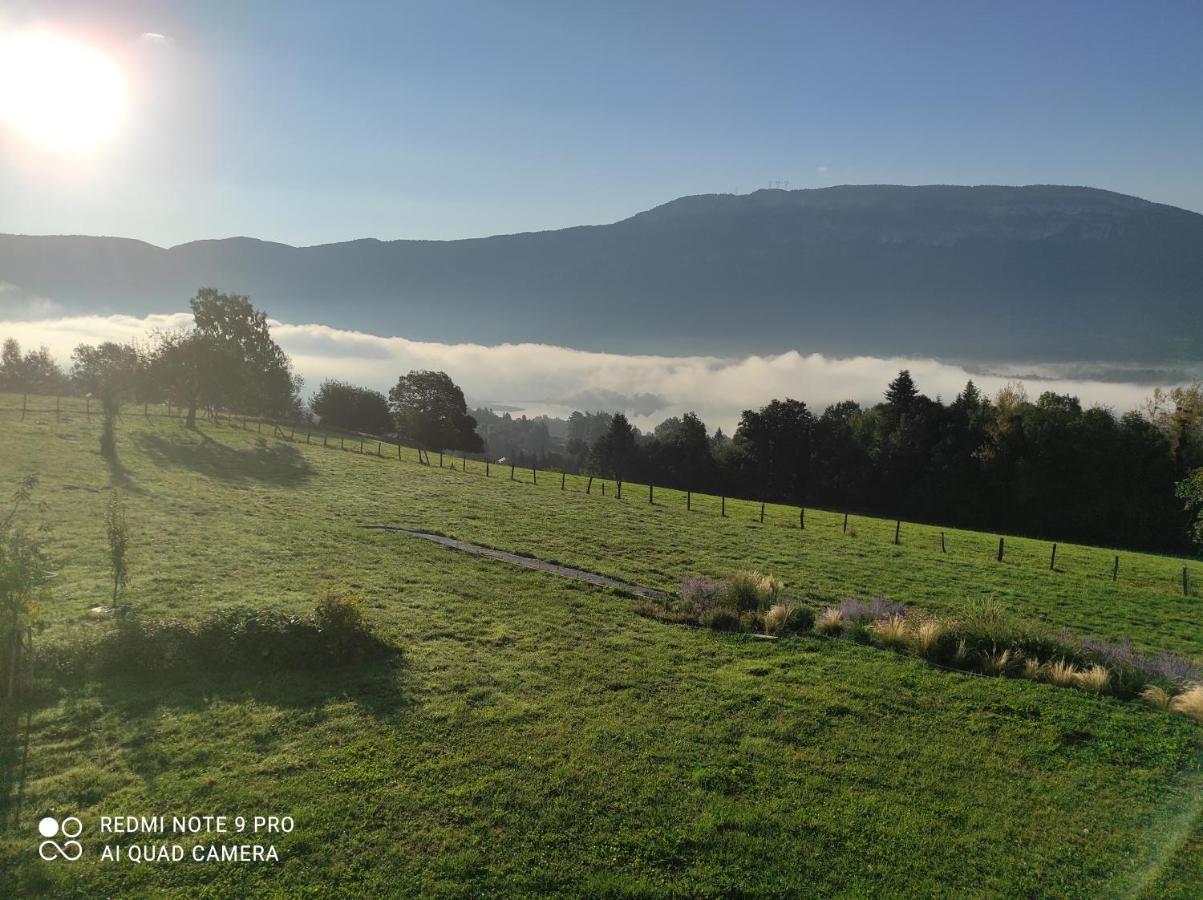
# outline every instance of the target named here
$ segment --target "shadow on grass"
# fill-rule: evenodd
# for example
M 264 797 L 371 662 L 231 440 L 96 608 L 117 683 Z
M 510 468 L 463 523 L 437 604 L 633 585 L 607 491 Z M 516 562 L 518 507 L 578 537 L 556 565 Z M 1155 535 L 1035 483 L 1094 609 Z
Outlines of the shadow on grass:
M 204 476 L 233 483 L 256 482 L 288 487 L 303 484 L 312 475 L 312 469 L 297 448 L 284 444 L 269 445 L 262 438 L 258 446 L 248 449 L 234 449 L 195 429 L 183 431 L 184 437 L 174 438 L 155 433 L 140 434 L 134 440 L 139 449 L 159 466 L 184 468 Z
M 90 673 L 69 686 L 43 682 L 20 710 L 9 710 L 0 721 L 0 834 L 30 825 L 21 821 L 32 718 L 36 710 L 60 703 L 88 710 L 100 709 L 117 714 L 124 724 L 147 736 L 155 731 L 165 712 L 201 712 L 216 703 L 250 702 L 283 710 L 306 711 L 318 722 L 329 702 L 349 702 L 381 722 L 399 721 L 417 702 L 407 686 L 405 656 L 396 651 L 387 657 L 328 668 L 297 670 L 266 666 L 222 672 L 186 666 L 168 673 Z M 137 737 L 128 756 L 130 770 L 149 779 L 163 771 L 164 759 L 148 745 L 145 753 L 138 751 L 145 740 Z M 82 720 L 74 724 L 82 729 L 92 727 Z

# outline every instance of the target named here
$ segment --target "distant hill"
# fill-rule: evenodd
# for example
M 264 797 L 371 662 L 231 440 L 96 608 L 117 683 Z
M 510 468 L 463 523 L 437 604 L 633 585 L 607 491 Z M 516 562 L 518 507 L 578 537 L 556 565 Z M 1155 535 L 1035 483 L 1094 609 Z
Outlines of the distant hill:
M 924 353 L 967 359 L 1196 361 L 1203 357 L 1203 215 L 1102 190 L 1058 186 L 844 186 L 821 189 L 685 197 L 609 225 L 444 242 L 363 240 L 301 248 L 244 238 L 200 241 L 165 249 L 125 238 L 0 235 L 0 279 L 29 295 L 51 298 L 69 311 L 143 313 L 182 310 L 197 287 L 207 285 L 248 294 L 276 318 L 444 341 L 541 341 L 586 348 L 734 353 L 794 349 L 835 353 Z

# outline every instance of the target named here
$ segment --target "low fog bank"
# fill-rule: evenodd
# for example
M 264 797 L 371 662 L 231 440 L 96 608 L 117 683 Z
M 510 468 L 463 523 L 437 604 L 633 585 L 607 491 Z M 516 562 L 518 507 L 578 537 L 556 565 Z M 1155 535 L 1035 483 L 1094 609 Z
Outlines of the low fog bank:
M 529 414 L 564 415 L 574 409 L 624 410 L 638 427 L 647 430 L 665 418 L 693 409 L 711 427 L 732 431 L 743 409 L 760 406 L 775 397 L 802 399 L 817 412 L 833 402 L 850 399 L 866 404 L 878 403 L 887 384 L 901 368 L 909 369 L 923 393 L 950 401 L 970 378 L 991 395 L 1009 381 L 1023 380 L 1030 397 L 1047 390 L 1079 397 L 1084 405 L 1103 405 L 1120 413 L 1139 407 L 1155 387 L 1191 382 L 1203 375 L 1199 368 L 1073 365 L 955 363 L 924 358 L 805 355 L 797 352 L 739 357 L 631 355 L 575 350 L 567 347 L 525 343 L 492 346 L 415 341 L 309 324 L 273 323 L 273 334 L 306 382 L 305 397 L 325 378 L 335 378 L 384 390 L 410 369 L 442 369 L 463 387 L 470 405 Z M 68 365 L 71 351 L 79 342 L 144 341 L 151 332 L 189 326 L 191 313 L 146 316 L 72 316 L 29 321 L 0 321 L 0 339 L 14 337 L 26 348 L 45 345 L 60 362 Z

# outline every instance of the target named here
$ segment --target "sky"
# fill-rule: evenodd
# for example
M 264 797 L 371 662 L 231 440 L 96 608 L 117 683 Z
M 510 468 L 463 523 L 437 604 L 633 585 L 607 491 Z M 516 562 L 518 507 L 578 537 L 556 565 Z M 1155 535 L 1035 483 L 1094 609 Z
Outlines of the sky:
M 49 153 L 0 120 L 0 232 L 114 234 L 166 246 L 196 239 L 245 235 L 302 245 L 365 237 L 446 239 L 614 221 L 684 194 L 752 191 L 778 181 L 796 189 L 844 183 L 1066 183 L 1106 188 L 1203 212 L 1203 2 L 789 2 L 399 2 L 5 2 L 0 4 L 0 35 L 51 32 L 96 49 L 112 60 L 122 77 L 120 114 L 104 143 L 82 154 Z M 29 81 L 9 66 L 9 92 Z

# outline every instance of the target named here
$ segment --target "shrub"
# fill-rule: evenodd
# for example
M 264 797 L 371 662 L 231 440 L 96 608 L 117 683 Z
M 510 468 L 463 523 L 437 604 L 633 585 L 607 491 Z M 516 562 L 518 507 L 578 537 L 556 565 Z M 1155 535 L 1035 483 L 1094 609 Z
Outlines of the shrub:
M 701 616 L 699 621 L 703 625 L 717 631 L 738 631 L 741 625 L 740 617 L 735 611 L 722 607 L 717 607 L 708 611 Z
M 814 627 L 815 619 L 813 611 L 808 607 L 800 605 L 794 605 L 791 610 L 787 619 L 785 629 L 787 633 L 800 634 L 808 632 Z
M 1042 673 L 1042 665 L 1039 660 L 1032 658 L 1028 658 L 1024 660 L 1023 676 L 1032 680 L 1039 680 Z
M 761 602 L 760 584 L 762 576 L 755 572 L 739 572 L 727 579 L 725 586 L 724 600 L 725 604 L 735 610 L 741 611 L 757 609 Z
M 160 673 L 187 668 L 219 668 L 237 669 L 268 665 L 299 669 L 329 666 L 387 654 L 393 649 L 375 636 L 362 617 L 359 600 L 340 596 L 325 596 L 308 617 L 244 608 L 222 609 L 196 622 L 145 619 L 134 612 L 120 611 L 105 630 L 88 638 L 54 645 L 45 650 L 39 667 L 61 673 L 95 669 L 106 672 Z
M 1173 695 L 1162 687 L 1155 685 L 1150 685 L 1141 692 L 1140 699 L 1146 703 L 1157 708 L 1168 710 L 1171 706 Z
M 871 627 L 872 635 L 878 644 L 884 648 L 897 649 L 905 648 L 909 642 L 908 628 L 906 619 L 901 616 L 892 616 L 892 617 L 875 621 Z
M 1203 722 L 1203 684 L 1194 684 L 1172 699 L 1169 707 L 1175 712 L 1188 717 L 1198 722 Z
M 684 578 L 679 592 L 682 609 L 699 615 L 717 605 L 724 594 L 724 585 L 720 582 L 696 576 Z

